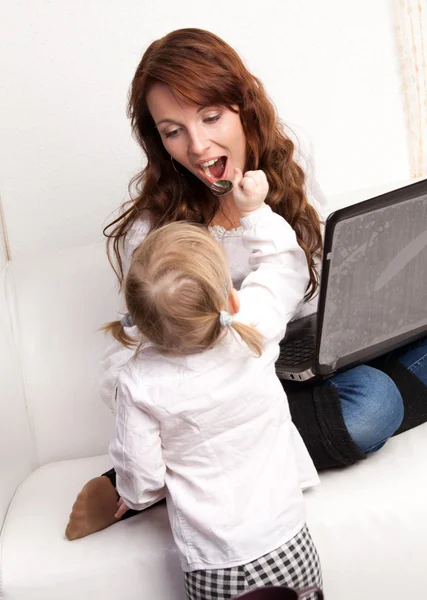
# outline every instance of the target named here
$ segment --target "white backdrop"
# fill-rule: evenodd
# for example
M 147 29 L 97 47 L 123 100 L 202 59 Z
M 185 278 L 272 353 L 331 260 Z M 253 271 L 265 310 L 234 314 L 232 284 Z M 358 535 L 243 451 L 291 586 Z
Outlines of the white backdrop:
M 140 153 L 132 140 L 125 113 L 127 90 L 137 64 L 148 43 L 173 29 L 190 26 L 210 29 L 237 49 L 253 73 L 262 79 L 283 120 L 304 126 L 315 146 L 319 178 L 327 195 L 388 182 L 406 180 L 410 173 L 401 81 L 394 32 L 392 1 L 386 0 L 347 2 L 340 0 L 267 0 L 260 3 L 249 0 L 218 0 L 206 4 L 196 0 L 54 0 L 4 0 L 0 8 L 0 130 L 0 187 L 12 258 L 43 252 L 63 246 L 84 244 L 99 239 L 104 220 L 127 196 L 127 182 L 141 164 Z
M 1 201 L 0 197 L 0 272 L 6 263 L 7 259 L 7 251 L 6 232 Z

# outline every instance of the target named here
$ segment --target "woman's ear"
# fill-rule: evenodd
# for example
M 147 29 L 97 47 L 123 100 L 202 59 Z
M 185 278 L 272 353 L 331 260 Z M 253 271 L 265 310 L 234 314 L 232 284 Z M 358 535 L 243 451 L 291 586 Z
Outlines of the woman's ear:
M 228 308 L 229 308 L 228 312 L 232 315 L 234 315 L 238 313 L 240 309 L 240 299 L 236 289 L 232 288 L 229 293 L 228 298 Z

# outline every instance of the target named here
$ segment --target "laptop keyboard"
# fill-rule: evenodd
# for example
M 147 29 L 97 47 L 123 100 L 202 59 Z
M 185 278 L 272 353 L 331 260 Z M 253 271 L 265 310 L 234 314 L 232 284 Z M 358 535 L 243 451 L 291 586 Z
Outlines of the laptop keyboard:
M 315 343 L 315 334 L 309 334 L 303 338 L 290 341 L 285 344 L 281 345 L 280 354 L 275 366 L 281 367 L 298 365 L 308 361 L 313 358 Z

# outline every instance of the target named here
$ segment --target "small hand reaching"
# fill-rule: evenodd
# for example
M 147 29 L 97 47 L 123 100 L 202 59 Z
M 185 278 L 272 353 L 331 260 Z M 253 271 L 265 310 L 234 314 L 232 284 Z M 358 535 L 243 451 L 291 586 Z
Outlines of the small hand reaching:
M 119 507 L 115 515 L 115 518 L 120 519 L 129 509 L 129 508 L 126 504 L 123 498 L 120 498 L 117 503 L 118 508 Z
M 261 170 L 253 171 L 248 171 L 243 175 L 240 169 L 234 168 L 233 192 L 233 196 L 237 207 L 240 211 L 243 217 L 260 208 L 264 205 L 264 201 L 267 195 L 269 187 L 265 173 Z

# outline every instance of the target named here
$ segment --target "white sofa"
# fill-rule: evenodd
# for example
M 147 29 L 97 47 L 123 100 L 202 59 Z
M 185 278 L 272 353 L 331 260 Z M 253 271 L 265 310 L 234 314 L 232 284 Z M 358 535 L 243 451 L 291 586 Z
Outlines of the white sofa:
M 36 256 L 8 264 L 2 276 L 0 307 L 0 509 L 0 597 L 5 600 L 184 600 L 183 581 L 163 504 L 85 539 L 69 542 L 63 535 L 73 501 L 85 481 L 111 467 L 106 452 L 114 418 L 97 398 L 98 364 L 107 340 L 96 328 L 114 316 L 117 303 L 115 281 L 106 259 L 103 244 L 61 250 L 49 256 Z M 427 598 L 427 424 L 391 440 L 381 452 L 350 468 L 321 474 L 321 485 L 306 493 L 308 521 L 322 560 L 326 598 L 332 600 Z M 355 201 L 367 194 L 355 194 L 350 198 Z

